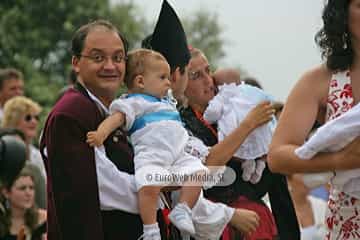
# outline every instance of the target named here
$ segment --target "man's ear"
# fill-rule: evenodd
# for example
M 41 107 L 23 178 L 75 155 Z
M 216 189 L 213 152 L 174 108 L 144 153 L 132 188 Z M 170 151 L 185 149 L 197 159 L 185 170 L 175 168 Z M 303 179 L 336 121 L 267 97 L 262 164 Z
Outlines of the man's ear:
M 171 80 L 170 78 L 171 83 L 175 83 L 179 80 L 180 76 L 180 67 L 176 67 L 176 68 L 171 75 Z
M 79 72 L 79 61 L 80 59 L 76 56 L 72 56 L 72 66 L 73 70 L 77 73 Z
M 143 89 L 145 84 L 144 83 L 144 79 L 143 75 L 137 75 L 134 80 L 134 86 L 135 86 L 139 88 Z

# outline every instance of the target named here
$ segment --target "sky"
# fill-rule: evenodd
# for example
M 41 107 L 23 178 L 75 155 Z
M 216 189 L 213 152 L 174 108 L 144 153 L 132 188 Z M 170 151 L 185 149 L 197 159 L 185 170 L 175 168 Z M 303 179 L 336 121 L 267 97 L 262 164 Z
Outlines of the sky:
M 197 9 L 204 8 L 210 12 L 217 14 L 219 23 L 223 28 L 222 36 L 226 55 L 220 63 L 220 67 L 235 67 L 239 66 L 246 71 L 248 75 L 252 76 L 259 80 L 266 92 L 272 94 L 277 100 L 285 101 L 292 88 L 303 73 L 322 62 L 319 50 L 314 41 L 314 35 L 322 26 L 321 16 L 324 0 L 303 0 L 299 1 L 293 0 L 168 0 L 175 10 L 180 18 L 193 14 Z M 148 20 L 155 23 L 160 11 L 162 0 L 132 0 L 140 9 Z M 122 0 L 112 0 L 112 2 L 119 2 Z

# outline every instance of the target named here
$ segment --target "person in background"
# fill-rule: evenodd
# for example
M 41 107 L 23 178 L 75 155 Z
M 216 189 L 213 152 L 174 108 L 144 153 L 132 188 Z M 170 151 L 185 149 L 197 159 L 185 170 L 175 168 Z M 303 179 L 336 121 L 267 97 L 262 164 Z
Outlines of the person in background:
M 27 163 L 32 170 L 35 178 L 36 186 L 36 202 L 37 206 L 42 208 L 46 208 L 46 195 L 45 176 L 46 176 L 44 164 L 41 157 L 39 150 L 32 144 L 37 135 L 38 126 L 39 122 L 39 115 L 42 109 L 39 104 L 28 98 L 23 96 L 16 96 L 6 102 L 4 106 L 4 113 L 3 120 L 1 124 L 2 128 L 14 128 L 22 132 L 24 137 L 24 141 L 27 147 L 28 153 L 27 159 Z
M 221 69 L 217 69 L 212 75 L 212 77 L 216 86 L 222 85 L 225 84 L 236 83 L 234 84 L 239 85 L 241 82 L 241 75 L 239 70 L 230 68 L 219 68 Z
M 326 212 L 327 205 L 326 201 L 320 198 L 315 197 L 310 194 L 311 189 L 307 187 L 304 183 L 302 174 L 293 174 L 287 176 L 289 187 L 290 192 L 294 205 L 299 224 L 300 224 L 301 240 L 323 240 L 326 234 L 325 216 Z
M 233 207 L 250 209 L 256 212 L 260 217 L 260 224 L 256 231 L 244 238 L 247 239 L 273 239 L 277 236 L 281 239 L 300 239 L 298 224 L 296 216 L 288 190 L 285 176 L 278 174 L 273 174 L 266 167 L 259 183 L 254 185 L 242 180 L 241 163 L 236 159 L 231 157 L 252 130 L 269 120 L 269 116 L 261 113 L 267 112 L 270 114 L 272 107 L 270 104 L 260 104 L 251 111 L 246 118 L 235 131 L 222 141 L 218 143 L 216 126 L 211 125 L 203 119 L 203 112 L 206 108 L 210 100 L 215 95 L 215 91 L 214 83 L 211 77 L 210 67 L 205 55 L 199 49 L 192 49 L 188 70 L 189 81 L 185 92 L 188 102 L 188 106 L 180 110 L 181 115 L 186 127 L 191 131 L 193 135 L 201 139 L 207 146 L 212 147 L 206 165 L 226 165 L 232 168 L 236 173 L 237 177 L 235 183 L 225 187 L 214 187 L 207 190 L 205 195 L 210 199 L 225 203 Z M 267 191 L 269 195 L 274 216 L 261 200 Z M 229 229 L 223 235 L 226 239 L 234 238 L 238 233 Z M 211 155 L 217 151 L 221 151 L 221 155 L 215 159 L 211 159 Z M 218 163 L 222 160 L 222 164 Z
M 29 154 L 29 158 L 28 160 L 39 168 L 44 177 L 46 176 L 45 169 L 39 150 L 33 144 L 33 143 L 37 136 L 38 127 L 40 118 L 40 114 L 42 110 L 41 106 L 37 103 L 29 98 L 22 96 L 16 96 L 8 101 L 4 106 L 4 113 L 3 120 L 1 124 L 2 128 L 14 128 L 19 130 L 23 133 L 25 137 L 25 141 L 28 147 Z
M 16 240 L 21 235 L 25 235 L 27 239 L 37 240 L 46 239 L 43 238 L 46 231 L 46 211 L 43 209 L 37 208 L 35 203 L 34 178 L 32 174 L 32 171 L 25 166 L 15 180 L 11 182 L 8 182 L 0 186 L 0 195 L 5 201 L 5 212 L 4 216 L 0 218 L 0 240 Z M 19 238 L 24 239 L 26 238 Z
M 236 83 L 234 84 L 238 85 L 242 82 L 243 82 L 249 85 L 256 87 L 260 89 L 264 89 L 263 88 L 259 82 L 259 81 L 252 77 L 241 77 L 241 73 L 239 70 L 232 68 L 221 68 L 216 70 L 211 74 L 211 75 L 216 86 L 222 85 L 225 84 Z
M 15 69 L 11 68 L 7 68 L 5 69 L 0 69 L 0 121 L 2 120 L 3 114 L 3 108 L 6 101 L 15 96 L 20 96 L 24 94 L 24 85 L 23 74 L 19 71 Z
M 21 132 L 15 129 L 5 129 L 1 128 L 0 133 L 0 186 L 4 186 L 14 182 L 17 177 L 22 169 L 24 168 L 26 160 L 26 148 L 25 144 L 23 140 L 24 136 Z M 7 213 L 7 209 L 5 203 L 5 198 L 1 196 L 1 189 L 0 192 L 0 220 L 6 219 Z M 4 225 L 0 229 L 1 235 L 5 234 L 6 230 Z
M 25 137 L 22 132 L 16 129 L 12 129 L 0 128 L 0 182 L 4 183 L 14 181 L 14 178 L 18 175 L 20 171 L 25 165 L 27 157 L 27 153 L 26 146 L 24 142 Z M 1 209 L 1 203 L 0 206 Z

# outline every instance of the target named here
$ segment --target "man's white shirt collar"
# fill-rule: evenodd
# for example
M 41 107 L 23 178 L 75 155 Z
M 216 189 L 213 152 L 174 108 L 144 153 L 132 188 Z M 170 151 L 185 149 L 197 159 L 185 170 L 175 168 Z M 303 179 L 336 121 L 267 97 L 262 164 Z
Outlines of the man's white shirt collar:
M 106 114 L 109 114 L 109 109 L 94 95 L 85 87 L 84 87 L 91 99 L 94 101 L 104 110 Z

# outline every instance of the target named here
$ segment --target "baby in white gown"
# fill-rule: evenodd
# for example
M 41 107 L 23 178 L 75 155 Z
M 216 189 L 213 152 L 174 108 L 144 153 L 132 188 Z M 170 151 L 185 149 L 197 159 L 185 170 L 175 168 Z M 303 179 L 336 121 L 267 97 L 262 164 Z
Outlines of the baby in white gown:
M 342 149 L 360 135 L 360 105 L 358 104 L 339 117 L 329 121 L 317 130 L 306 143 L 295 150 L 295 154 L 301 159 L 306 160 L 313 158 L 317 153 L 324 152 L 336 152 Z M 352 179 L 360 177 L 360 169 L 352 169 L 354 170 L 341 171 L 337 171 L 335 177 L 334 173 L 330 172 L 311 174 L 304 176 L 309 184 L 314 184 L 315 180 L 318 185 L 325 184 L 331 180 L 333 184 L 346 188 L 354 190 L 359 191 L 360 189 L 355 182 L 352 184 Z
M 218 87 L 219 90 L 216 96 L 210 101 L 208 106 L 204 113 L 204 119 L 211 123 L 217 122 L 218 128 L 218 140 L 221 141 L 235 129 L 238 127 L 241 122 L 252 109 L 261 102 L 266 101 L 272 101 L 273 98 L 260 89 L 243 83 L 237 85 L 234 83 L 226 83 Z M 252 131 L 239 148 L 234 155 L 235 156 L 243 160 L 242 164 L 243 172 L 242 178 L 246 181 L 249 181 L 254 184 L 260 180 L 265 166 L 265 161 L 268 150 L 276 124 L 276 120 L 274 116 L 271 121 L 259 127 Z

